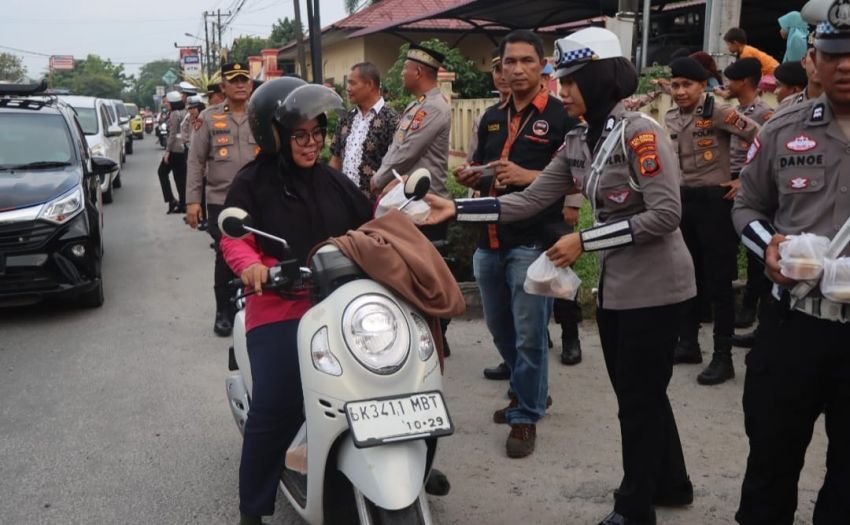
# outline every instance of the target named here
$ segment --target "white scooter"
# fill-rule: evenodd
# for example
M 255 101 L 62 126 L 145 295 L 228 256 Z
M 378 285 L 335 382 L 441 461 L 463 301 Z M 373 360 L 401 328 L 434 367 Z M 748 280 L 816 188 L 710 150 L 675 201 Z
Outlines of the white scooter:
M 433 523 L 424 487 L 434 459 L 437 438 L 452 434 L 454 429 L 442 392 L 442 378 L 433 338 L 423 315 L 387 288 L 370 279 L 336 247 L 327 244 L 314 255 L 310 269 L 298 267 L 294 259 L 284 261 L 270 269 L 266 290 L 282 293 L 310 289 L 315 304 L 301 319 L 298 330 L 298 350 L 304 401 L 305 423 L 289 448 L 279 487 L 296 511 L 310 524 L 385 524 L 424 525 Z M 252 379 L 246 345 L 244 312 L 241 307 L 235 318 L 229 372 L 226 382 L 228 400 L 239 430 L 243 433 L 251 401 Z M 251 233 L 280 242 L 288 249 L 286 241 L 253 228 L 245 211 L 230 207 L 221 213 L 218 224 L 226 236 L 239 239 Z M 401 207 L 427 194 L 431 176 L 425 171 L 411 175 L 403 188 L 408 199 Z

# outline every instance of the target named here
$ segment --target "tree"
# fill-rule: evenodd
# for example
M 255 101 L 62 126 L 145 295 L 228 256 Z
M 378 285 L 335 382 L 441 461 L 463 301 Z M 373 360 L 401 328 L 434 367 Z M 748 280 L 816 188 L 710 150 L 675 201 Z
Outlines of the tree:
M 268 39 L 271 47 L 279 47 L 286 43 L 296 40 L 297 36 L 303 32 L 299 30 L 298 25 L 295 20 L 291 20 L 287 17 L 283 19 L 278 19 L 276 23 L 272 26 L 271 34 Z
M 16 82 L 22 80 L 26 76 L 27 70 L 23 65 L 21 57 L 10 53 L 2 52 L 0 55 L 0 81 L 5 81 Z
M 173 71 L 177 74 L 181 70 L 178 61 L 162 59 L 147 63 L 140 68 L 138 77 L 131 86 L 128 95 L 128 99 L 134 102 L 140 107 L 151 106 L 153 101 L 157 85 L 164 85 L 162 78 L 169 69 Z
M 122 64 L 115 65 L 109 59 L 105 60 L 96 55 L 89 55 L 84 59 L 76 60 L 74 70 L 57 72 L 53 73 L 53 87 L 70 89 L 74 94 L 115 99 L 122 97 L 124 89 L 133 82 L 133 78 L 126 75 Z
M 234 40 L 228 55 L 228 60 L 232 62 L 247 62 L 248 56 L 259 56 L 262 49 L 273 47 L 270 43 L 268 39 L 260 37 L 248 36 L 240 36 Z
M 463 56 L 459 50 L 438 39 L 432 39 L 420 43 L 425 47 L 439 52 L 445 55 L 444 66 L 446 70 L 455 74 L 455 79 L 453 83 L 453 91 L 458 94 L 460 98 L 490 98 L 490 79 L 489 75 L 478 70 L 474 62 Z M 407 43 L 401 46 L 398 59 L 384 77 L 383 84 L 388 90 L 393 99 L 398 101 L 396 105 L 406 104 L 411 98 L 409 94 L 405 93 L 401 80 L 401 72 L 409 47 Z

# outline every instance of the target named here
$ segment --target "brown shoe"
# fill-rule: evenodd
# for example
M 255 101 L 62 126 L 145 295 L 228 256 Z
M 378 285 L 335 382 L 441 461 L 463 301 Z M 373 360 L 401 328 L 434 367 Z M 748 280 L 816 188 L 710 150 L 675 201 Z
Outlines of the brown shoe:
M 494 423 L 501 424 L 507 424 L 506 413 L 509 409 L 518 407 L 518 402 L 515 397 L 511 397 L 510 404 L 506 407 L 495 411 L 492 418 Z M 547 396 L 547 408 L 551 407 L 553 402 L 551 396 Z
M 536 439 L 536 424 L 516 424 L 511 426 L 511 430 L 506 443 L 506 448 L 507 456 L 511 458 L 520 458 L 528 456 L 534 451 Z

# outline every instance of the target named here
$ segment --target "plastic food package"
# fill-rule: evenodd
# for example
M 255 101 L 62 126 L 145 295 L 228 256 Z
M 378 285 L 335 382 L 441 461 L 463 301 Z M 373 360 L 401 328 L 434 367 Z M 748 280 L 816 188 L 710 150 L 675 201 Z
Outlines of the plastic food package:
M 286 468 L 303 475 L 307 475 L 308 471 L 307 444 L 306 425 L 302 425 L 299 431 L 286 452 L 285 459 L 285 464 Z
M 822 293 L 825 298 L 831 301 L 841 303 L 850 303 L 850 258 L 844 257 L 837 259 L 828 259 L 824 260 L 823 276 L 820 284 Z
M 407 199 L 404 194 L 404 184 L 398 184 L 383 197 L 379 202 L 375 212 L 375 218 L 379 218 L 387 213 L 392 209 L 398 209 Z M 430 213 L 430 206 L 425 202 L 421 200 L 413 200 L 402 211 L 405 215 L 409 216 L 414 224 L 422 224 Z
M 526 293 L 570 300 L 574 300 L 578 291 L 581 281 L 575 272 L 569 267 L 563 268 L 556 267 L 545 253 L 542 253 L 528 268 L 523 288 Z
M 781 274 L 793 280 L 803 281 L 816 280 L 820 277 L 823 270 L 823 263 L 824 255 L 829 246 L 830 242 L 828 238 L 807 233 L 797 235 L 790 235 L 779 246 L 780 259 L 779 263 Z

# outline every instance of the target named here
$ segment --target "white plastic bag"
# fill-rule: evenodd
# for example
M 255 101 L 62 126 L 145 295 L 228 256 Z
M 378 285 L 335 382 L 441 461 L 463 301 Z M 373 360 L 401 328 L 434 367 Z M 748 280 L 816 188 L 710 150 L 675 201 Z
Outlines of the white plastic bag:
M 308 471 L 307 446 L 306 424 L 302 425 L 286 452 L 285 459 L 285 465 L 287 469 L 306 475 Z
M 793 280 L 803 281 L 816 280 L 820 277 L 823 270 L 823 261 L 825 253 L 829 246 L 830 242 L 828 238 L 808 233 L 803 233 L 799 235 L 790 235 L 779 246 L 780 259 L 779 263 L 781 274 Z
M 561 268 L 556 267 L 544 252 L 529 266 L 523 288 L 526 293 L 570 300 L 574 300 L 578 291 L 581 281 L 575 272 L 569 267 Z
M 407 199 L 404 194 L 404 184 L 397 184 L 394 188 L 387 193 L 379 202 L 375 212 L 375 218 L 379 218 L 387 213 L 392 209 L 398 209 Z M 430 213 L 430 206 L 425 202 L 421 200 L 413 200 L 401 212 L 408 215 L 414 224 L 423 224 Z
M 831 301 L 841 303 L 850 303 L 850 258 L 844 257 L 837 259 L 828 259 L 824 260 L 823 276 L 820 284 L 822 293 L 825 298 Z

